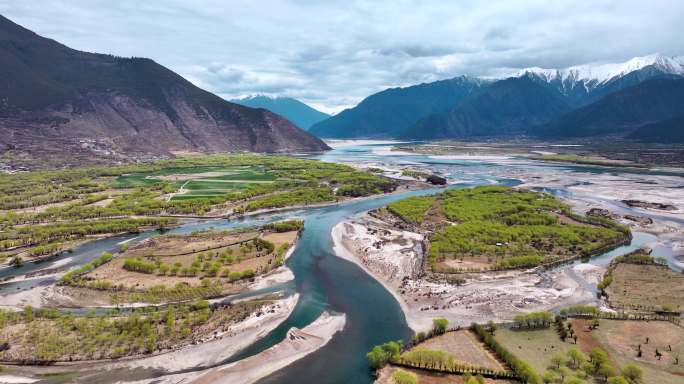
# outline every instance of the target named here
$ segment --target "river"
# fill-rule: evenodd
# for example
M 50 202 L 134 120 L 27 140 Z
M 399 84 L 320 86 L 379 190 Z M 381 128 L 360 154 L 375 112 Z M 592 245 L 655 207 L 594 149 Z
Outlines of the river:
M 290 217 L 298 217 L 305 220 L 305 229 L 292 256 L 287 263 L 295 275 L 295 281 L 272 289 L 300 293 L 300 300 L 289 318 L 265 337 L 229 360 L 233 361 L 255 354 L 280 342 L 291 327 L 304 327 L 313 321 L 324 311 L 346 314 L 346 326 L 325 347 L 264 379 L 259 383 L 372 383 L 371 373 L 364 354 L 375 345 L 391 340 L 408 339 L 411 334 L 398 303 L 380 284 L 358 267 L 334 255 L 330 233 L 333 226 L 343 220 L 408 196 L 437 193 L 441 188 L 427 190 L 404 192 L 368 199 L 356 200 L 332 206 L 295 210 L 249 217 L 237 221 L 215 220 L 195 220 L 171 231 L 178 233 L 213 227 L 218 229 L 259 224 Z M 451 187 L 470 187 L 478 185 L 516 185 L 520 181 L 508 176 L 512 167 L 521 167 L 521 163 L 504 159 L 489 161 L 454 159 L 437 159 L 431 156 L 392 153 L 388 144 L 366 144 L 341 147 L 314 158 L 327 161 L 381 164 L 392 166 L 419 165 L 428 167 L 447 176 L 456 182 Z M 160 233 L 149 232 L 94 241 L 66 254 L 40 264 L 28 263 L 18 269 L 0 269 L 0 277 L 16 276 L 43 269 L 80 265 L 97 257 L 101 252 L 114 250 L 121 241 L 137 241 Z M 614 256 L 628 252 L 656 238 L 652 235 L 636 233 L 632 243 L 594 259 L 597 264 L 604 265 Z M 0 293 L 26 289 L 36 285 L 53 283 L 56 277 L 52 276 L 0 285 Z M 558 172 L 576 169 L 576 166 L 528 165 L 524 167 L 536 167 L 537 172 Z M 600 168 L 582 166 L 582 170 L 594 172 L 616 172 Z M 561 189 L 550 192 L 563 196 L 568 192 Z

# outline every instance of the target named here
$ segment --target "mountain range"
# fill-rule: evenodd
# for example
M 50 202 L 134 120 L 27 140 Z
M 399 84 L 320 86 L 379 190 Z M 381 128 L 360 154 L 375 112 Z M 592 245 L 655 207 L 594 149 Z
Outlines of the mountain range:
M 669 57 L 662 55 L 650 55 L 632 59 L 624 63 L 578 66 L 562 69 L 527 68 L 508 78 L 496 80 L 460 76 L 452 79 L 402 88 L 392 88 L 367 97 L 358 105 L 313 126 L 309 131 L 321 137 L 350 138 L 354 137 L 416 139 L 472 138 L 514 136 L 529 136 L 544 139 L 608 136 L 616 136 L 645 141 L 662 141 L 681 140 L 683 127 L 677 123 L 684 114 L 684 100 L 681 96 L 684 85 L 684 57 Z M 445 84 L 450 84 L 449 92 L 444 92 Z
M 402 88 L 391 88 L 369 96 L 354 108 L 347 109 L 332 117 L 315 125 L 308 131 L 320 137 L 350 138 L 361 137 L 397 137 L 423 117 L 446 110 L 454 104 L 489 84 L 488 81 L 461 76 L 456 78 Z
M 172 71 L 147 58 L 127 58 L 78 51 L 36 34 L 0 16 L 0 133 L 0 149 L 11 149 L 17 152 L 61 151 L 68 156 L 85 148 L 96 147 L 100 153 L 167 155 L 178 153 L 232 151 L 276 152 L 297 151 L 320 151 L 328 148 L 321 140 L 298 128 L 285 118 L 264 109 L 247 107 L 232 103 L 199 88 Z
M 313 125 L 330 117 L 330 115 L 319 111 L 296 99 L 287 97 L 271 97 L 264 95 L 254 95 L 229 101 L 245 106 L 255 108 L 263 108 L 286 118 L 302 129 L 307 130 Z

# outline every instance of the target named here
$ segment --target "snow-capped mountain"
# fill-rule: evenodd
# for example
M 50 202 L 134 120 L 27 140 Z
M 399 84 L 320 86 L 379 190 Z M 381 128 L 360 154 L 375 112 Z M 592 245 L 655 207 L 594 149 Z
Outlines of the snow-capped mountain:
M 647 55 L 649 56 L 636 57 L 622 63 L 606 63 L 579 65 L 562 69 L 549 69 L 536 67 L 528 68 L 519 71 L 516 77 L 528 77 L 541 83 L 549 84 L 567 97 L 572 104 L 581 105 L 594 101 L 608 94 L 642 82 L 653 77 L 684 77 L 684 56 L 667 56 L 660 54 Z
M 532 74 L 544 79 L 549 82 L 559 79 L 562 81 L 570 80 L 587 84 L 593 84 L 597 85 L 604 84 L 616 78 L 622 77 L 632 72 L 643 69 L 650 66 L 664 73 L 678 75 L 684 75 L 684 56 L 667 56 L 660 54 L 647 55 L 649 56 L 636 57 L 622 63 L 589 64 L 569 67 L 564 69 L 547 69 L 536 67 L 528 68 L 521 70 L 518 76 L 522 76 L 526 74 Z

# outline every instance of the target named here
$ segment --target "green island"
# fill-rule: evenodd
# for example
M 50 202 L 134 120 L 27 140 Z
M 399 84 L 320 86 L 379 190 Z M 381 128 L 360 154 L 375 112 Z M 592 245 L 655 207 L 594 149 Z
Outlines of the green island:
M 59 290 L 62 297 L 77 298 L 80 305 L 119 305 L 131 302 L 157 304 L 185 302 L 193 300 L 220 297 L 245 291 L 256 277 L 267 274 L 284 264 L 286 254 L 295 244 L 304 224 L 300 219 L 268 224 L 262 227 L 225 231 L 209 230 L 178 235 L 164 235 L 146 239 L 129 247 L 124 245 L 116 255 L 105 252 L 98 258 L 66 273 L 61 277 Z
M 0 360 L 5 363 L 43 365 L 61 362 L 76 362 L 136 356 L 149 356 L 175 350 L 195 343 L 198 339 L 211 334 L 221 334 L 253 313 L 274 304 L 275 297 L 266 297 L 229 305 L 210 305 L 207 301 L 201 300 L 186 304 L 177 304 L 160 307 L 147 307 L 123 311 L 115 309 L 108 310 L 104 313 L 75 314 L 70 312 L 44 308 L 36 309 L 27 306 L 20 312 L 0 310 L 0 347 Z
M 574 214 L 566 204 L 548 194 L 505 187 L 480 187 L 472 189 L 453 189 L 433 196 L 408 198 L 389 204 L 386 209 L 374 213 L 380 216 L 392 215 L 398 217 L 419 232 L 425 233 L 429 239 L 429 248 L 426 253 L 428 266 L 432 272 L 451 273 L 491 271 L 515 268 L 526 268 L 557 263 L 580 257 L 587 257 L 628 242 L 630 238 L 629 229 L 607 219 Z
M 157 228 L 166 229 L 178 224 L 179 220 L 189 217 L 232 217 L 253 211 L 336 202 L 351 198 L 391 192 L 397 187 L 396 181 L 365 171 L 359 171 L 345 165 L 290 157 L 247 154 L 216 154 L 197 156 L 189 156 L 151 162 L 111 167 L 96 167 L 0 174 L 0 262 L 16 264 L 67 251 L 93 238 Z

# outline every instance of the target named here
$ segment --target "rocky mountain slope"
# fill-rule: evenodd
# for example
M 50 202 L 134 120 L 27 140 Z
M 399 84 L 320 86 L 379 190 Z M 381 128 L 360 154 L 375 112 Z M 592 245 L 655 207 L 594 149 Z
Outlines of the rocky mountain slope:
M 263 109 L 253 109 L 228 102 L 195 86 L 174 72 L 146 58 L 126 58 L 77 51 L 52 40 L 39 36 L 0 15 L 0 87 L 0 148 L 21 154 L 50 152 L 56 155 L 63 153 L 67 156 L 92 150 L 91 155 L 165 155 L 188 152 L 243 151 L 265 152 L 318 151 L 328 148 L 322 141 L 296 127 L 285 118 Z
M 316 124 L 309 131 L 319 137 L 342 138 L 355 138 L 359 137 L 370 138 L 397 137 L 420 119 L 428 116 L 434 113 L 446 110 L 462 99 L 476 91 L 488 85 L 488 81 L 462 76 L 456 78 L 402 88 L 391 88 L 367 97 L 360 104 L 353 108 L 345 110 L 330 118 Z
M 403 132 L 402 137 L 413 139 L 473 138 L 478 137 L 507 136 L 524 134 L 527 127 L 546 122 L 570 110 L 562 95 L 554 90 L 540 85 L 528 78 L 511 78 L 497 82 L 467 97 L 447 111 L 434 114 L 421 120 Z
M 684 126 L 677 126 L 677 119 L 670 121 L 671 119 L 684 116 L 684 79 L 668 79 L 661 78 L 650 80 L 608 95 L 596 102 L 574 110 L 560 117 L 549 123 L 535 127 L 530 131 L 538 136 L 546 138 L 581 137 L 594 136 L 619 135 L 635 135 L 631 138 L 654 140 L 660 137 L 667 142 L 666 138 L 677 134 L 681 137 Z M 663 121 L 667 123 L 649 127 L 649 125 Z
M 358 105 L 314 126 L 312 132 L 322 137 L 354 138 L 373 137 L 412 139 L 476 138 L 521 135 L 545 138 L 562 138 L 611 135 L 647 140 L 644 134 L 630 136 L 636 128 L 646 124 L 672 118 L 679 106 L 674 98 L 678 94 L 669 86 L 684 77 L 684 57 L 671 57 L 657 54 L 632 59 L 622 63 L 592 64 L 559 69 L 527 68 L 508 78 L 493 80 L 462 77 L 404 88 L 392 88 L 370 96 Z M 670 123 L 659 126 L 660 133 L 648 140 L 663 140 L 671 134 L 665 130 L 678 128 Z M 609 98 L 629 89 L 634 93 L 620 102 Z M 648 90 L 638 91 L 638 86 L 656 80 Z M 619 110 L 624 111 L 624 120 L 615 114 Z M 628 118 L 628 112 L 634 113 Z

